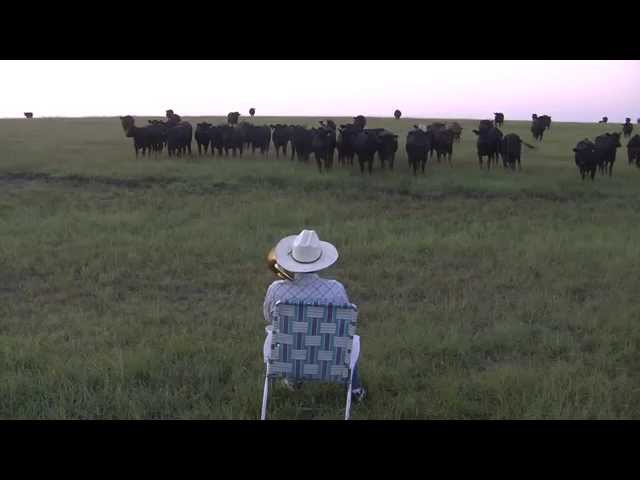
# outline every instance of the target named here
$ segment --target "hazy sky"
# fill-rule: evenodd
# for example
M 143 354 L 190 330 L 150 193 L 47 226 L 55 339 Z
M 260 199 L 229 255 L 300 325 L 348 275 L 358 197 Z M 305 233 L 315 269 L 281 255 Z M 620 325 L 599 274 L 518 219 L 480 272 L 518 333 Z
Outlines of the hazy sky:
M 181 115 L 225 115 L 230 111 L 238 111 L 244 115 L 254 106 L 257 115 L 344 116 L 362 114 L 366 116 L 390 116 L 397 107 L 408 117 L 463 118 L 485 118 L 500 110 L 509 119 L 530 119 L 531 113 L 547 113 L 557 121 L 596 121 L 606 114 L 612 122 L 621 122 L 627 117 L 640 118 L 640 61 L 425 61 L 346 61 L 293 61 L 50 61 L 0 61 L 0 117 L 21 117 L 25 111 L 33 111 L 35 116 L 91 116 L 140 115 L 163 116 L 166 109 L 171 108 Z

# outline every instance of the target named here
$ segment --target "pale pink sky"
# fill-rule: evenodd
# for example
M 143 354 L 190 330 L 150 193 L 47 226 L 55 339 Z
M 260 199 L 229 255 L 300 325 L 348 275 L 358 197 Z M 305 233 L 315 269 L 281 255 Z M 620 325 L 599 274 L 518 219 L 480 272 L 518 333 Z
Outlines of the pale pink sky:
M 368 116 L 390 116 L 397 107 L 408 117 L 441 118 L 485 118 L 500 110 L 507 118 L 528 120 L 533 112 L 550 114 L 556 121 L 596 121 L 606 114 L 613 123 L 640 117 L 640 61 L 465 61 L 389 60 L 365 61 L 353 60 L 321 61 L 315 60 L 293 61 L 49 61 L 0 61 L 0 117 L 22 117 L 24 111 L 33 111 L 36 116 L 111 116 L 128 114 L 162 116 L 169 107 L 182 115 L 224 115 L 232 110 L 247 115 L 249 107 L 255 107 L 257 115 L 326 116 L 344 116 L 360 114 Z

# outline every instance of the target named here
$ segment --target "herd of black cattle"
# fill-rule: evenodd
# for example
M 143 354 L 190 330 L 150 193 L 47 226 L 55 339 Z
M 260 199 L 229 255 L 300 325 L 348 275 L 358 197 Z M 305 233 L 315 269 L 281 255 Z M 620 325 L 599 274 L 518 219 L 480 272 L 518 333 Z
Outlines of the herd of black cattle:
M 313 154 L 320 172 L 332 169 L 335 151 L 340 165 L 352 165 L 356 156 L 362 173 L 367 169 L 371 175 L 376 153 L 384 170 L 386 165 L 393 170 L 395 155 L 398 149 L 398 135 L 384 128 L 367 129 L 365 116 L 354 117 L 352 123 L 336 126 L 332 120 L 321 121 L 319 127 L 309 129 L 303 126 L 278 124 L 261 126 L 239 121 L 239 112 L 229 112 L 226 124 L 216 125 L 205 122 L 197 123 L 194 136 L 192 126 L 171 110 L 166 111 L 166 121 L 150 120 L 148 125 L 137 127 L 132 116 L 119 117 L 126 137 L 133 138 L 135 153 L 158 155 L 166 146 L 169 156 L 191 155 L 192 138 L 196 140 L 199 154 L 240 155 L 250 148 L 253 154 L 257 150 L 267 156 L 272 141 L 277 157 L 282 152 L 286 157 L 289 144 L 292 157 L 306 163 Z M 415 176 L 420 168 L 424 174 L 426 162 L 435 155 L 439 163 L 443 157 L 451 164 L 454 143 L 459 143 L 463 128 L 455 121 L 450 124 L 434 123 L 428 126 L 416 125 L 407 134 L 405 147 L 409 164 Z M 486 156 L 488 170 L 502 158 L 503 168 L 521 168 L 522 145 L 535 149 L 514 133 L 504 134 L 498 127 L 504 125 L 503 113 L 494 113 L 494 120 L 481 120 L 477 129 L 472 130 L 477 137 L 477 152 L 480 169 Z M 575 161 L 583 180 L 590 174 L 593 181 L 598 168 L 603 175 L 607 173 L 611 176 L 621 133 L 615 132 L 597 136 L 594 142 L 588 139 L 581 140 L 574 149 Z M 551 116 L 533 114 L 531 130 L 534 139 L 541 143 L 545 129 L 551 129 Z M 640 135 L 635 135 L 627 144 L 629 163 L 635 163 L 640 169 Z M 631 136 L 633 126 L 628 117 L 621 131 L 626 138 Z M 398 119 L 400 111 L 393 115 Z

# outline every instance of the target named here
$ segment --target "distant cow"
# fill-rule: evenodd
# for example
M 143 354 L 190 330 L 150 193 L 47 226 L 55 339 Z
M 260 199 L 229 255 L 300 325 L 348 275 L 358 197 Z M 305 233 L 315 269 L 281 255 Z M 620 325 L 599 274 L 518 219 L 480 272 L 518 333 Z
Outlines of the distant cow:
M 487 156 L 487 168 L 490 169 L 491 163 L 493 161 L 497 163 L 501 147 L 502 132 L 494 126 L 492 120 L 482 120 L 479 125 L 479 129 L 474 129 L 472 132 L 478 136 L 477 145 L 477 152 L 480 168 L 482 168 L 483 162 L 483 157 Z
M 238 123 L 238 120 L 240 116 L 240 113 L 238 112 L 230 112 L 227 116 L 227 121 L 229 125 L 234 125 Z
M 30 119 L 34 118 L 33 117 L 33 113 L 31 112 L 24 112 L 24 114 L 25 118 Z
M 272 138 L 276 153 L 277 158 L 279 154 L 281 148 L 283 153 L 286 157 L 287 151 L 287 145 L 291 138 L 291 134 L 290 127 L 284 124 L 277 124 L 275 125 L 270 125 L 271 129 L 273 130 L 272 134 Z
M 608 122 L 608 117 L 604 116 L 598 123 L 607 124 Z
M 501 153 L 504 167 L 514 169 L 517 163 L 519 171 L 521 169 L 521 162 L 522 144 L 533 150 L 534 146 L 522 141 L 518 135 L 514 133 L 510 133 L 503 137 L 501 143 Z
M 588 139 L 585 139 L 580 141 L 573 150 L 575 153 L 575 162 L 579 170 L 579 172 L 583 181 L 586 175 L 590 175 L 593 182 L 598 165 L 598 161 L 596 153 L 595 144 Z
M 251 117 L 254 117 L 255 113 L 255 109 L 254 108 L 250 108 L 249 113 Z
M 427 158 L 427 154 L 431 147 L 431 133 L 424 130 L 415 125 L 414 124 L 414 129 L 407 133 L 406 148 L 409 164 L 413 169 L 414 176 L 417 175 L 418 166 L 421 166 L 422 172 L 424 175 Z
M 611 177 L 613 165 L 616 157 L 617 148 L 621 147 L 620 140 L 620 135 L 619 131 L 614 133 L 606 133 L 595 138 L 595 144 L 596 154 L 601 171 L 604 175 L 607 171 Z
M 537 118 L 542 121 L 542 122 L 545 127 L 546 128 L 550 130 L 551 128 L 552 119 L 551 116 L 546 115 L 542 115 Z
M 452 122 L 451 126 L 446 127 L 453 133 L 453 138 L 456 143 L 459 143 L 461 139 L 461 134 L 463 130 L 463 129 L 460 124 L 456 122 Z
M 542 141 L 544 132 L 546 128 L 546 122 L 541 118 L 543 117 L 539 117 L 532 121 L 531 130 L 534 139 L 541 142 Z
M 494 120 L 496 127 L 501 126 L 503 125 L 504 121 L 504 114 L 500 112 L 496 113 L 494 113 Z
M 396 119 L 400 119 L 402 114 L 400 110 L 396 109 L 394 112 L 394 116 Z
M 202 122 L 197 124 L 195 133 L 195 137 L 198 147 L 198 151 L 199 155 L 202 155 L 202 150 L 204 149 L 205 156 L 208 152 L 208 149 L 211 142 L 212 124 L 206 122 Z M 212 154 L 213 152 L 213 145 L 212 147 Z
M 633 131 L 633 125 L 630 120 L 630 118 L 626 118 L 626 120 L 622 127 L 623 134 L 625 138 L 630 137 Z
M 640 135 L 636 134 L 628 143 L 627 146 L 628 160 L 629 164 L 635 163 L 640 169 Z
M 366 127 L 367 122 L 365 117 L 361 115 L 357 115 L 359 116 L 354 117 L 354 121 L 353 123 L 356 128 L 363 129 Z

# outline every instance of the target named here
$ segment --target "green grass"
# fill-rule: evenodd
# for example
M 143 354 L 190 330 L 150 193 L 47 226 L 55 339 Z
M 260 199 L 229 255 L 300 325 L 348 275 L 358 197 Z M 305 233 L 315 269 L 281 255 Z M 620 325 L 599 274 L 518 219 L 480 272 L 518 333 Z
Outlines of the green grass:
M 361 372 L 370 397 L 352 410 L 354 419 L 640 418 L 640 274 L 639 169 L 627 165 L 625 148 L 619 149 L 613 177 L 582 182 L 570 151 L 577 141 L 615 128 L 597 124 L 554 124 L 536 150 L 525 152 L 522 172 L 480 171 L 475 156 L 474 121 L 463 121 L 463 143 L 454 146 L 453 166 L 429 165 L 426 176 L 412 177 L 403 150 L 406 132 L 417 120 L 369 119 L 371 127 L 386 126 L 401 135 L 396 170 L 361 176 L 356 166 L 319 175 L 312 161 L 307 166 L 282 158 L 249 158 L 135 159 L 130 139 L 125 139 L 118 118 L 0 120 L 0 418 L 258 418 L 262 391 L 264 322 L 260 315 L 266 287 L 275 279 L 266 269 L 263 257 L 279 238 L 310 227 L 337 246 L 342 258 L 325 275 L 342 281 L 360 310 Z M 339 387 L 311 385 L 294 394 L 276 386 L 270 410 L 272 418 L 340 418 L 345 397 Z M 530 143 L 529 122 L 506 122 L 503 132 L 517 132 Z M 284 119 L 255 118 L 255 123 L 270 123 Z M 295 119 L 312 126 L 316 119 Z

